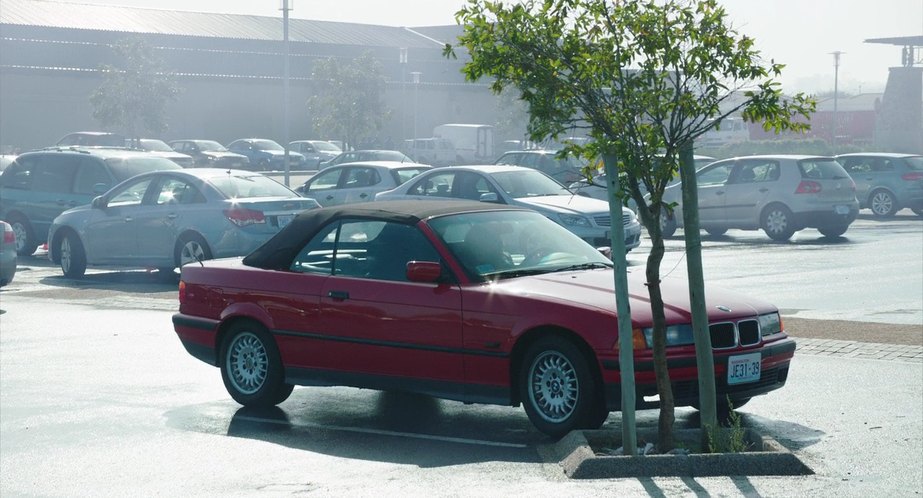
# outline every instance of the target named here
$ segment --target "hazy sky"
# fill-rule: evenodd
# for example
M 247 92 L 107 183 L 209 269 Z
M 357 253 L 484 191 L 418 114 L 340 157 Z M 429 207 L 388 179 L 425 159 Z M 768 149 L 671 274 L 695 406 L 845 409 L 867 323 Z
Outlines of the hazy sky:
M 738 31 L 754 38 L 764 57 L 786 64 L 782 79 L 785 91 L 825 92 L 834 90 L 834 51 L 840 51 L 839 86 L 841 91 L 852 93 L 883 91 L 888 75 L 888 67 L 900 66 L 900 48 L 889 45 L 863 43 L 865 39 L 901 36 L 923 35 L 923 0 L 723 0 L 723 4 Z M 290 17 L 297 18 L 398 26 L 414 26 L 455 24 L 454 13 L 465 4 L 465 0 L 290 0 Z M 259 15 L 281 17 L 282 0 L 81 0 L 70 0 L 76 2 L 136 6 L 162 9 Z

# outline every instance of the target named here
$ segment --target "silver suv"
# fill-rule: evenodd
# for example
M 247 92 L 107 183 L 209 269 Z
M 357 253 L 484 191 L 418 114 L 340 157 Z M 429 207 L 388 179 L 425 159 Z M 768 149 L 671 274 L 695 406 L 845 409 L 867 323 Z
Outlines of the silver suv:
M 910 154 L 888 153 L 855 153 L 835 156 L 856 183 L 857 197 L 862 208 L 869 208 L 876 217 L 891 217 L 904 207 L 912 209 L 918 216 L 923 216 L 923 156 Z
M 859 206 L 856 196 L 856 185 L 839 163 L 832 157 L 789 155 L 765 155 L 734 158 L 715 162 L 697 171 L 698 196 L 700 225 L 711 235 L 721 235 L 731 228 L 749 230 L 763 229 L 772 240 L 783 241 L 790 239 L 796 231 L 806 228 L 817 228 L 825 237 L 841 236 L 857 217 Z M 661 220 L 664 236 L 669 237 L 683 224 L 681 183 L 667 187 L 664 196 L 664 202 L 678 203 L 672 215 L 665 215 Z

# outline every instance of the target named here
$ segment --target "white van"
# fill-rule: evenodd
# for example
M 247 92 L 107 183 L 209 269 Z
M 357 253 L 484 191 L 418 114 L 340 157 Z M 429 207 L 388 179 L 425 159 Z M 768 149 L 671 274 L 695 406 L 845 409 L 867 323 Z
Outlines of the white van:
M 404 140 L 401 151 L 418 163 L 436 166 L 446 166 L 458 163 L 458 155 L 453 143 L 449 139 L 433 137 L 431 138 L 421 138 Z
M 434 127 L 433 136 L 451 141 L 455 148 L 459 162 L 470 164 L 488 164 L 494 161 L 493 132 L 493 126 L 482 124 L 444 124 Z
M 719 147 L 734 143 L 747 141 L 750 139 L 750 135 L 748 123 L 739 118 L 730 117 L 722 120 L 719 125 L 719 128 L 714 128 L 702 135 L 696 142 L 696 147 L 709 148 Z

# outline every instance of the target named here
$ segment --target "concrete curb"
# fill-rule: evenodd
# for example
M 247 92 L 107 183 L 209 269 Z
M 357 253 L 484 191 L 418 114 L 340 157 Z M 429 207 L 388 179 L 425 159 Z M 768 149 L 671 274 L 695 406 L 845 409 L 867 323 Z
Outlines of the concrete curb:
M 676 476 L 702 477 L 707 476 L 796 475 L 810 475 L 815 473 L 789 451 L 771 437 L 761 435 L 750 429 L 746 429 L 745 439 L 754 450 L 741 453 L 724 453 L 676 455 L 618 456 L 597 456 L 592 448 L 602 446 L 614 448 L 620 447 L 621 434 L 614 431 L 599 430 L 595 431 L 573 431 L 554 445 L 554 452 L 567 476 L 574 479 L 589 479 Z M 677 431 L 675 435 L 678 444 L 689 447 L 697 444 L 701 432 L 697 429 Z M 639 435 L 639 440 L 656 440 L 656 434 Z

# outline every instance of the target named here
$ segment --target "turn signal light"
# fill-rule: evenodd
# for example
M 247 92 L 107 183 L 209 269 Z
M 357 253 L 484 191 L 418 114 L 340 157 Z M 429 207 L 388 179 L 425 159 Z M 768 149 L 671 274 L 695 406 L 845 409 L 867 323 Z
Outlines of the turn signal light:
M 642 329 L 638 328 L 632 328 L 632 340 L 633 350 L 642 350 L 648 348 Z M 620 350 L 620 342 L 616 340 L 615 346 L 615 350 Z
M 240 227 L 256 224 L 262 224 L 266 223 L 264 213 L 260 211 L 243 208 L 234 208 L 223 211 L 228 220 Z
M 799 184 L 795 192 L 797 194 L 814 194 L 818 193 L 822 190 L 820 183 L 814 181 L 804 180 L 799 183 Z

